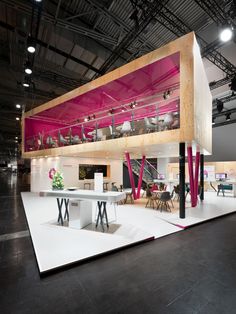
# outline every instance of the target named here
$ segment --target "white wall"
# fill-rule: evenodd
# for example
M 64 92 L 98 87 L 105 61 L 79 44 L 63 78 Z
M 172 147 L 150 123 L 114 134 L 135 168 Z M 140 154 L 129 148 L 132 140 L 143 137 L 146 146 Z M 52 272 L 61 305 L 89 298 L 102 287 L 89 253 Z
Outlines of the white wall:
M 66 157 L 50 157 L 48 158 L 39 158 L 31 160 L 31 192 L 38 192 L 44 189 L 50 189 L 52 183 L 48 176 L 48 173 L 51 168 L 55 168 L 63 173 L 65 187 L 74 186 L 81 188 L 85 187 L 84 186 L 84 180 L 79 181 L 79 164 L 97 164 L 110 165 L 110 169 L 111 171 L 109 181 L 112 182 L 116 182 L 117 187 L 118 186 L 123 183 L 123 160 L 108 160 L 104 161 L 104 159 L 88 158 Z
M 212 150 L 212 156 L 205 156 L 205 160 L 208 161 L 236 161 L 236 124 L 229 124 L 227 125 L 213 128 L 212 141 L 213 141 Z
M 166 179 L 167 177 L 168 179 L 168 173 L 167 169 L 168 171 L 169 158 L 158 158 L 157 161 L 157 169 L 160 174 L 164 174 Z

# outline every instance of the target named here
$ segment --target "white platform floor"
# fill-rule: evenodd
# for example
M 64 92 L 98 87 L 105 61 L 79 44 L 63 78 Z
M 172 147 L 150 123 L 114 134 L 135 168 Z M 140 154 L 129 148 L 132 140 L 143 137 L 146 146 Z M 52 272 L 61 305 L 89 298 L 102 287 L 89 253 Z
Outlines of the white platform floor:
M 151 209 L 145 208 L 145 200 L 138 201 L 135 205 L 119 205 L 117 208 L 117 220 L 114 221 L 115 215 L 113 205 L 108 206 L 108 216 L 110 223 L 110 227 L 108 232 L 101 232 L 101 229 L 96 229 L 93 224 L 84 229 L 80 230 L 58 225 L 57 222 L 58 211 L 55 197 L 39 197 L 36 193 L 24 192 L 22 198 L 39 269 L 41 273 L 95 256 L 137 243 L 145 240 L 154 239 L 170 234 L 181 231 L 185 228 L 197 223 L 236 211 L 236 199 L 229 197 L 216 197 L 216 193 L 206 192 L 204 204 L 200 204 L 195 208 L 186 208 L 186 219 L 178 219 L 178 210 L 171 213 L 162 212 Z M 95 205 L 94 210 L 93 217 L 95 217 Z

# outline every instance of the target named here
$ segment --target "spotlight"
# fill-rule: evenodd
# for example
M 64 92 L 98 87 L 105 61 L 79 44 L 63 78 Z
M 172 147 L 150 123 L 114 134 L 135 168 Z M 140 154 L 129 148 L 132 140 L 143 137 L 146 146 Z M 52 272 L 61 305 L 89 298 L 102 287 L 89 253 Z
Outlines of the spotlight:
M 21 119 L 18 117 L 16 117 L 16 120 L 19 121 Z
M 25 73 L 30 75 L 31 73 L 32 75 L 32 68 L 30 62 L 27 61 L 25 65 Z
M 230 121 L 231 119 L 231 114 L 229 113 L 230 114 L 226 114 L 226 121 Z
M 168 90 L 164 92 L 163 97 L 165 100 L 169 98 L 171 93 L 171 92 L 172 91 Z
M 107 114 L 111 115 L 114 114 L 115 110 L 114 112 L 114 109 L 109 110 L 109 113 Z
M 15 139 L 18 140 L 18 137 L 16 135 Z
M 94 113 L 91 117 L 92 120 L 96 118 L 95 114 Z
M 16 104 L 16 108 L 19 109 L 21 108 L 21 105 L 20 104 Z
M 215 119 L 216 118 L 212 117 L 212 125 L 216 124 L 215 123 Z
M 42 2 L 42 0 L 35 0 L 35 2 L 39 2 L 38 3 Z
M 23 82 L 22 86 L 23 84 L 23 86 L 28 88 L 29 87 L 29 83 L 25 82 Z
M 34 53 L 35 51 L 35 42 L 34 41 L 30 36 L 27 41 L 27 49 L 29 53 Z
M 226 42 L 230 40 L 231 40 L 233 34 L 232 29 L 230 26 L 228 26 L 223 29 L 222 30 L 220 34 L 220 37 L 221 41 Z
M 88 120 L 87 116 L 85 119 L 84 117 L 84 122 L 87 122 Z
M 125 109 L 123 107 L 121 111 L 124 112 L 125 112 Z
M 130 104 L 130 108 L 132 109 L 136 107 L 136 103 L 134 102 Z
M 230 87 L 232 91 L 236 91 L 236 74 L 231 81 L 231 84 L 229 84 L 229 88 Z
M 221 113 L 223 109 L 224 105 L 222 101 L 218 99 L 216 99 L 217 109 L 218 113 Z

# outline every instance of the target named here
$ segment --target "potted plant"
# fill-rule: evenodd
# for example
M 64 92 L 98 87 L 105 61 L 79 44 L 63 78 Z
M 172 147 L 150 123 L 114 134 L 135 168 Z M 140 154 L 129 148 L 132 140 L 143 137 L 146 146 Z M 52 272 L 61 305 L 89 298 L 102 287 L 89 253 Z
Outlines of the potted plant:
M 61 172 L 56 170 L 56 169 L 53 168 L 49 170 L 49 178 L 52 179 L 52 189 L 55 190 L 63 190 L 64 188 L 64 180 L 63 176 Z

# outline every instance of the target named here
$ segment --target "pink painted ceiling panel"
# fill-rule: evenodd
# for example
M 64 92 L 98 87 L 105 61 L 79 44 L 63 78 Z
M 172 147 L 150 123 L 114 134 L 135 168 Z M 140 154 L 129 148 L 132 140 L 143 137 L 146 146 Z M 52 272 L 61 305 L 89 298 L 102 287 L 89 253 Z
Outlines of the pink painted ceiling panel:
M 133 101 L 138 101 L 141 105 L 145 103 L 152 103 L 154 100 L 159 101 L 162 97 L 163 92 L 179 84 L 179 52 L 144 67 L 112 82 L 74 98 L 55 107 L 37 114 L 38 119 L 43 120 L 60 121 L 61 123 L 68 124 L 74 123 L 78 119 L 82 119 L 86 116 L 100 113 L 103 111 L 108 111 L 114 108 L 118 108 Z M 124 120 L 127 119 L 129 114 L 127 112 L 127 117 L 124 113 Z M 177 96 L 179 92 L 178 88 L 175 93 Z M 149 97 L 156 94 L 156 98 Z

